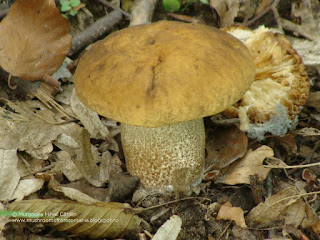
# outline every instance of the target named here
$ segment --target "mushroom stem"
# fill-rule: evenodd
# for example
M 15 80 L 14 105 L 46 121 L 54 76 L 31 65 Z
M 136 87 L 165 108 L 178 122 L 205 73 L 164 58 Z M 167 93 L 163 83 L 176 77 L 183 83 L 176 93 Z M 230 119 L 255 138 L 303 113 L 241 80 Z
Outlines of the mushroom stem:
M 153 128 L 148 127 L 134 126 L 122 123 L 121 128 L 121 139 L 126 161 L 127 168 L 131 175 L 139 177 L 142 186 L 151 189 L 157 189 L 167 191 L 173 191 L 173 186 L 174 172 L 181 169 L 185 172 L 185 183 L 188 185 L 193 185 L 200 182 L 203 174 L 205 151 L 205 132 L 203 118 L 166 126 Z

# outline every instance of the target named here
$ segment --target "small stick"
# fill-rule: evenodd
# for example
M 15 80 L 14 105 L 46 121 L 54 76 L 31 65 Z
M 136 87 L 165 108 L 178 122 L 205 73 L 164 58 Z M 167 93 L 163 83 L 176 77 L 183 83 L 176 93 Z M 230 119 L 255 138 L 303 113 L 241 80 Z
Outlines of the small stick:
M 300 168 L 304 168 L 318 166 L 320 165 L 319 161 L 318 163 L 307 164 L 303 165 L 296 165 L 288 166 L 290 165 L 284 166 L 280 166 L 268 165 L 264 165 L 262 166 L 266 168 L 279 169 L 289 169 Z M 268 157 L 269 159 L 276 160 L 280 160 L 280 159 L 273 157 Z
M 122 18 L 122 14 L 119 10 L 115 10 L 103 17 L 98 20 L 82 32 L 75 36 L 72 41 L 72 46 L 70 51 L 68 55 L 71 56 L 78 52 L 80 50 L 88 45 L 93 42 L 101 36 L 112 29 L 112 27 L 118 23 Z
M 171 12 L 167 13 L 167 15 L 178 20 L 190 23 L 199 23 L 202 22 L 198 19 L 190 16 L 180 14 L 170 13 Z
M 62 91 L 61 87 L 60 86 L 60 82 L 56 79 L 49 75 L 45 74 L 42 78 L 43 82 L 44 82 L 60 91 Z
M 129 21 L 131 18 L 131 14 L 130 14 L 122 9 L 113 5 L 105 0 L 98 0 L 99 2 L 107 7 L 112 8 L 114 10 L 120 11 Z
M 320 140 L 318 140 L 315 144 L 311 152 L 307 158 L 302 162 L 300 163 L 303 164 L 309 163 L 313 155 L 317 150 L 320 146 Z M 296 168 L 289 170 L 288 173 L 289 174 L 295 173 L 294 172 L 298 169 Z
M 245 20 L 243 23 L 243 25 L 248 26 L 252 24 L 262 17 L 268 12 L 271 10 L 274 14 L 274 10 L 278 11 L 276 9 L 276 8 L 279 2 L 279 0 L 274 0 L 269 6 L 264 9 L 266 10 L 264 10 L 258 15 L 250 20 L 246 19 Z M 278 19 L 276 19 L 277 21 L 278 24 Z M 276 15 L 275 17 L 277 17 Z

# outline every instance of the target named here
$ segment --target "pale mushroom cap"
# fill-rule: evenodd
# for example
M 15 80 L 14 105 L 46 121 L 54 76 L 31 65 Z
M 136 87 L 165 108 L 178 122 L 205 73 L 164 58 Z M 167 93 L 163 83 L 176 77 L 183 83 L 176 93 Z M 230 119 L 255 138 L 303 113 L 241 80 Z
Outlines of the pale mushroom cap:
M 306 70 L 301 58 L 293 48 L 288 40 L 281 34 L 272 32 L 271 30 L 262 26 L 255 30 L 245 29 L 234 26 L 224 29 L 238 38 L 243 40 L 250 51 L 253 57 L 256 69 L 256 74 L 254 83 L 237 104 L 227 109 L 224 113 L 226 116 L 235 117 L 238 115 L 238 110 L 241 106 L 245 111 L 251 123 L 264 123 L 276 115 L 280 103 L 287 112 L 289 120 L 294 120 L 297 114 L 301 112 L 301 107 L 307 100 L 310 84 Z
M 135 126 L 158 127 L 200 118 L 218 113 L 222 111 L 239 100 L 249 88 L 254 79 L 254 64 L 250 53 L 243 43 L 227 33 L 205 25 L 165 21 L 161 21 L 148 25 L 142 25 L 130 27 L 113 33 L 103 40 L 98 42 L 81 58 L 74 77 L 76 93 L 81 101 L 91 109 L 106 117 Z

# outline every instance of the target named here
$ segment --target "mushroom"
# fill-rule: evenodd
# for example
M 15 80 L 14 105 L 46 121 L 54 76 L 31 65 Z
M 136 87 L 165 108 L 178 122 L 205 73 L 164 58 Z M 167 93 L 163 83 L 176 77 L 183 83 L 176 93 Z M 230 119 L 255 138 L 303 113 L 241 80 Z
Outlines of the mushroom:
M 219 113 L 239 100 L 251 85 L 254 79 L 254 66 L 251 55 L 243 43 L 229 34 L 208 26 L 197 24 L 189 24 L 170 21 L 161 21 L 154 24 L 134 26 L 112 33 L 103 40 L 96 43 L 88 50 L 80 60 L 74 76 L 76 93 L 79 99 L 87 106 L 101 115 L 121 122 L 121 139 L 127 168 L 130 174 L 139 177 L 142 186 L 147 189 L 157 189 L 161 191 L 173 190 L 173 183 L 175 174 L 183 171 L 184 182 L 189 186 L 197 184 L 201 181 L 204 166 L 205 148 L 205 134 L 203 117 Z
M 294 128 L 297 121 L 297 117 L 306 101 L 307 100 L 310 84 L 306 70 L 301 57 L 297 53 L 292 47 L 289 41 L 282 34 L 273 31 L 263 26 L 253 31 L 244 27 L 234 26 L 223 29 L 243 41 L 250 51 L 253 57 L 256 69 L 256 75 L 255 80 L 248 91 L 244 95 L 239 102 L 225 110 L 223 114 L 228 117 L 240 117 L 240 129 L 246 131 L 250 137 L 262 140 L 265 133 L 269 132 L 275 135 L 281 135 L 286 133 L 288 129 Z

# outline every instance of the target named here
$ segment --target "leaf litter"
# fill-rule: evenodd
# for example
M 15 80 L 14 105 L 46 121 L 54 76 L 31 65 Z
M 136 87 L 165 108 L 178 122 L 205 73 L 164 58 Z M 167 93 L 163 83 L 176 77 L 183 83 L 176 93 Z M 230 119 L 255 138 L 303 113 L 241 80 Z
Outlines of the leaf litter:
M 153 228 L 144 227 L 144 233 L 139 233 L 142 239 L 162 231 L 168 224 L 172 239 L 179 235 L 178 239 L 219 239 L 223 237 L 234 239 L 266 239 L 270 231 L 264 227 L 278 225 L 274 228 L 277 238 L 287 239 L 300 231 L 306 239 L 315 239 L 316 234 L 320 235 L 320 224 L 318 214 L 319 195 L 318 191 L 320 170 L 316 163 L 319 161 L 319 150 L 316 144 L 319 137 L 318 99 L 319 83 L 318 71 L 320 60 L 316 50 L 319 36 L 317 10 L 320 4 L 313 0 L 303 0 L 300 5 L 295 2 L 290 3 L 289 15 L 283 15 L 284 10 L 282 5 L 275 5 L 271 0 L 255 1 L 210 1 L 215 10 L 210 12 L 212 21 L 221 26 L 241 22 L 245 25 L 264 20 L 267 26 L 272 19 L 274 23 L 282 23 L 282 29 L 288 30 L 301 38 L 289 38 L 304 60 L 306 65 L 313 69 L 313 92 L 301 114 L 296 130 L 288 133 L 284 140 L 271 134 L 263 144 L 248 138 L 235 127 L 226 124 L 223 129 L 207 123 L 208 134 L 207 151 L 207 167 L 211 167 L 202 183 L 195 189 L 194 197 L 169 201 L 175 196 L 159 196 L 146 193 L 136 201 L 132 201 L 131 197 L 136 187 L 133 182 L 128 188 L 125 183 L 133 180 L 127 178 L 118 134 L 119 128 L 116 123 L 92 113 L 78 105 L 77 99 L 71 98 L 73 89 L 72 80 L 62 86 L 67 91 L 54 99 L 45 94 L 52 94 L 46 90 L 35 96 L 44 103 L 35 100 L 19 101 L 15 99 L 7 100 L 1 106 L 0 129 L 0 165 L 0 196 L 7 208 L 38 212 L 55 212 L 65 208 L 79 216 L 94 208 L 92 217 L 101 219 L 101 214 L 121 216 L 127 222 L 120 221 L 117 226 L 92 224 L 56 224 L 56 229 L 70 231 L 82 235 L 97 236 L 103 232 L 99 230 L 106 227 L 105 236 L 112 238 L 141 230 L 140 226 L 143 221 L 138 215 L 150 222 Z M 60 66 L 70 47 L 69 35 L 64 23 L 58 26 L 57 15 L 50 20 L 63 32 L 60 44 L 54 41 L 48 46 L 57 51 L 50 68 L 42 67 L 34 69 L 25 65 L 19 65 L 24 58 L 17 52 L 11 53 L 7 47 L 4 52 L 2 45 L 10 43 L 6 38 L 0 39 L 0 65 L 12 75 L 16 75 L 27 80 L 41 80 L 44 75 L 51 74 Z M 246 185 L 252 185 L 251 176 L 257 176 L 261 187 L 268 195 L 262 192 L 260 204 L 252 203 L 253 195 Z M 19 4 L 29 4 L 19 0 L 13 6 L 13 12 L 0 25 L 1 37 L 13 26 L 10 22 Z M 32 51 L 30 63 L 39 62 L 39 66 L 46 66 L 47 57 L 44 62 L 39 61 L 39 53 L 46 44 L 40 44 L 41 48 L 30 47 L 26 53 Z M 136 211 L 129 210 L 125 204 L 107 205 L 100 203 L 111 199 L 137 204 Z M 22 225 L 32 236 L 43 237 L 45 233 L 39 229 L 35 230 L 28 225 Z M 8 56 L 15 57 L 13 62 L 18 66 L 10 65 L 7 70 L 3 65 Z M 272 171 L 274 188 L 270 190 L 266 176 Z M 53 1 L 28 0 L 34 3 L 43 3 L 51 9 Z M 63 74 L 56 77 L 64 79 L 71 76 L 65 64 Z M 19 70 L 27 68 L 30 75 L 19 75 Z M 212 18 L 216 13 L 220 16 L 220 20 Z M 22 48 L 21 42 L 17 40 L 18 50 Z M 194 10 L 201 3 L 192 3 Z M 289 170 L 293 166 L 299 166 L 305 169 L 296 168 Z M 246 224 L 255 228 L 244 229 Z M 7 204 L 7 200 L 15 200 L 12 204 Z M 271 18 L 267 11 L 275 13 Z M 134 239 L 132 234 L 125 239 Z M 218 139 L 211 140 L 216 133 Z M 223 157 L 223 163 L 216 160 Z M 221 220 L 215 220 L 220 213 Z M 111 192 L 117 187 L 116 194 Z M 1 218 L 4 222 L 9 219 Z M 16 18 L 23 19 L 22 15 Z

